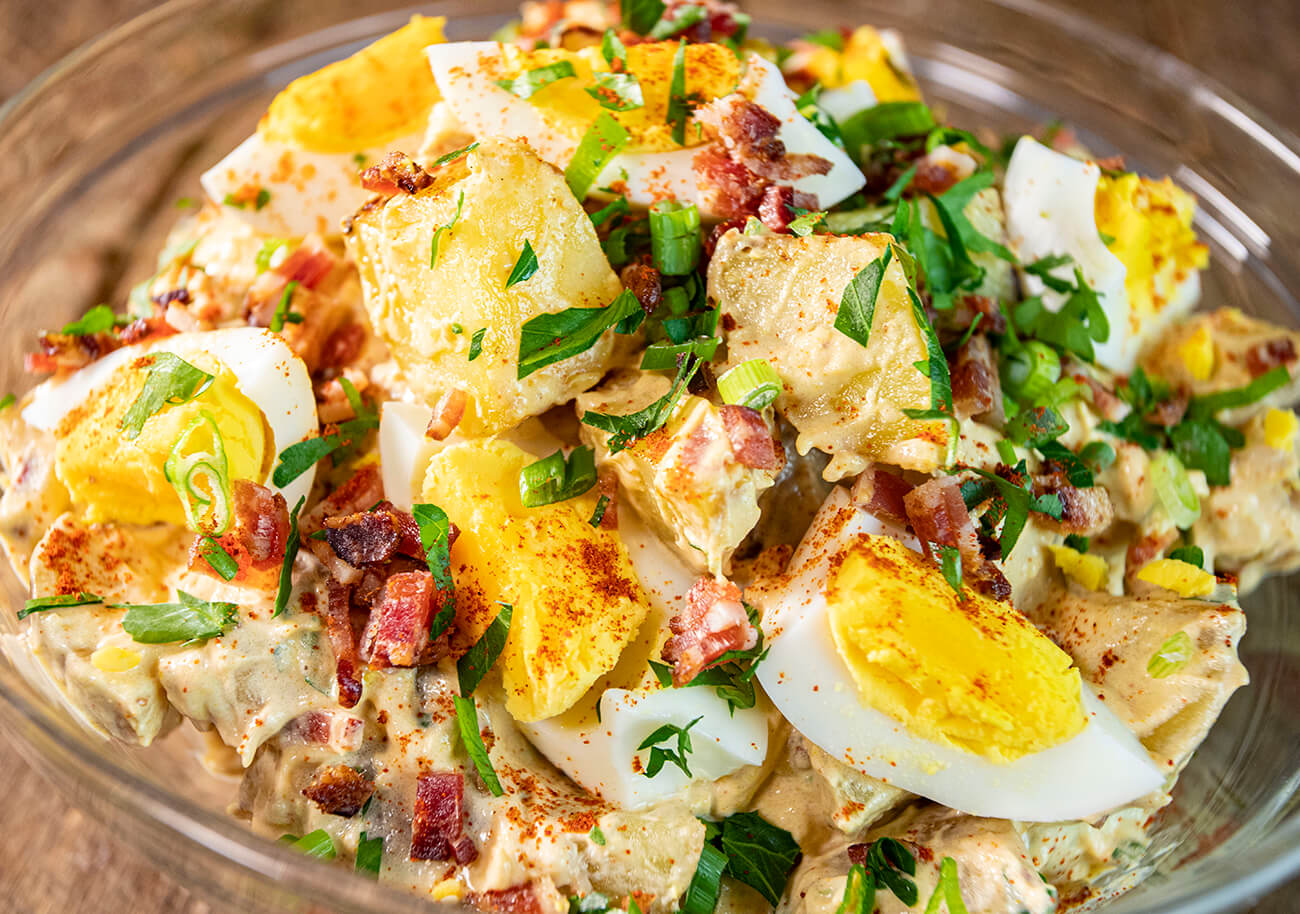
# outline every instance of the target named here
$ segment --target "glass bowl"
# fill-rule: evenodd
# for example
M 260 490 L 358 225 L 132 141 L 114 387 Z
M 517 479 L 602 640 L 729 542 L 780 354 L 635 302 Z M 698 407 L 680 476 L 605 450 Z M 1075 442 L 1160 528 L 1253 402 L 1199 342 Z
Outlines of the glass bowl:
M 101 37 L 55 66 L 0 111 L 0 318 L 0 392 L 29 388 L 21 358 L 42 328 L 55 327 L 98 301 L 122 302 L 131 285 L 149 274 L 178 197 L 198 194 L 197 175 L 249 133 L 277 88 L 403 24 L 413 9 L 371 2 L 364 17 L 343 0 L 175 0 Z M 1026 0 L 925 0 L 915 3 L 751 0 L 756 33 L 779 39 L 841 23 L 869 22 L 901 29 L 927 96 L 959 124 L 1014 132 L 1060 116 L 1100 155 L 1123 153 L 1137 171 L 1171 175 L 1199 197 L 1198 229 L 1214 252 L 1203 295 L 1208 305 L 1231 304 L 1281 323 L 1300 324 L 1300 143 L 1184 63 L 1066 12 Z M 182 883 L 246 911 L 427 912 L 427 901 L 319 864 L 253 835 L 223 811 L 235 789 L 201 770 L 194 734 L 181 730 L 144 752 L 105 741 L 83 729 L 13 645 L 14 613 L 25 593 L 5 567 L 5 660 L 0 660 L 0 721 L 25 756 L 77 802 Z M 1300 771 L 1300 620 L 1293 577 L 1270 582 L 1246 599 L 1250 628 L 1240 652 L 1254 682 L 1236 694 L 1182 778 L 1138 874 L 1146 878 L 1127 894 L 1087 902 L 1111 912 L 1206 912 L 1241 908 L 1300 869 L 1300 821 L 1295 794 Z M 513 13 L 513 0 L 459 0 L 420 7 L 420 12 L 448 15 L 451 38 L 483 37 Z

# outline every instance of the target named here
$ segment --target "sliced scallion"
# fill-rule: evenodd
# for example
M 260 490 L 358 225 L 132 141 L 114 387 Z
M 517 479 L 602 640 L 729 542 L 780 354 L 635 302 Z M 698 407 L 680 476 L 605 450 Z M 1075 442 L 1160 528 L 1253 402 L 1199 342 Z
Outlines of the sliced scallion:
M 718 392 L 724 403 L 743 406 L 762 411 L 769 406 L 779 397 L 783 390 L 782 382 L 778 374 L 765 359 L 754 359 L 733 367 L 717 379 Z
M 699 210 L 695 204 L 672 201 L 661 201 L 654 204 L 649 211 L 652 255 L 655 267 L 665 276 L 686 276 L 695 270 L 699 260 L 702 244 Z
M 1184 466 L 1177 456 L 1167 451 L 1160 451 L 1151 458 L 1150 475 L 1159 500 L 1172 522 L 1180 529 L 1190 528 L 1200 516 L 1200 504 Z

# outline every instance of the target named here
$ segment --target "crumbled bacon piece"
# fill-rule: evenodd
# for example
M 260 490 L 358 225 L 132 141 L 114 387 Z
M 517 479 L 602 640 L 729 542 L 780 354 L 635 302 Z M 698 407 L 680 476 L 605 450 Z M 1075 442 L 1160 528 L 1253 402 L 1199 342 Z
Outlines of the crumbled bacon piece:
M 102 332 L 80 335 L 53 333 L 43 334 L 39 340 L 40 352 L 27 354 L 25 365 L 27 371 L 34 373 L 50 373 L 58 371 L 75 371 L 120 348 L 120 340 L 113 333 Z
M 606 468 L 600 468 L 597 474 L 597 490 L 599 494 L 605 496 L 608 500 L 599 524 L 600 529 L 613 530 L 618 529 L 618 477 L 613 471 Z
M 733 455 L 739 463 L 747 467 L 778 472 L 784 463 L 784 451 L 774 437 L 762 414 L 752 408 L 729 404 L 721 407 L 721 418 Z
M 668 624 L 673 635 L 663 646 L 662 659 L 673 666 L 673 681 L 676 686 L 685 686 L 702 671 L 717 662 L 729 650 L 746 650 L 753 647 L 757 640 L 757 632 L 749 620 L 738 586 L 724 579 L 702 577 L 688 590 L 686 608 L 672 618 Z
M 452 389 L 445 392 L 434 406 L 430 421 L 425 432 L 425 437 L 435 441 L 445 440 L 454 430 L 463 417 L 468 400 L 466 392 L 460 389 Z
M 123 345 L 131 345 L 170 336 L 178 332 L 175 328 L 168 324 L 162 315 L 154 315 L 148 317 L 137 319 L 122 329 L 119 334 L 119 339 Z
M 232 581 L 263 587 L 275 587 L 285 554 L 290 526 L 289 510 L 282 494 L 247 480 L 237 479 L 231 483 L 231 526 L 216 541 L 236 562 L 238 569 Z M 191 548 L 189 557 L 191 570 L 217 574 L 202 554 L 207 537 L 198 537 Z
M 1157 403 L 1145 417 L 1149 422 L 1171 428 L 1180 422 L 1185 414 L 1190 401 L 1188 394 L 1179 392 Z
M 917 169 L 911 181 L 910 188 L 922 193 L 936 195 L 942 194 L 953 186 L 959 179 L 958 175 L 942 163 L 928 156 L 924 156 L 917 161 Z
M 670 0 L 663 15 L 663 22 L 673 22 L 683 10 L 702 7 L 705 14 L 700 20 L 677 35 L 692 43 L 719 42 L 734 36 L 740 28 L 741 19 L 738 8 L 735 4 L 713 0 Z
M 360 323 L 347 323 L 332 332 L 326 339 L 322 347 L 318 363 L 319 370 L 337 372 L 355 361 L 363 349 L 367 336 L 366 328 Z
M 1052 493 L 1056 494 L 1062 506 L 1062 515 L 1059 521 L 1048 521 L 1063 533 L 1090 536 L 1099 534 L 1109 527 L 1114 518 L 1114 509 L 1108 493 L 1104 488 L 1098 486 L 1081 489 L 1068 484 L 1062 472 L 1040 474 L 1034 478 L 1034 493 L 1039 496 Z
M 643 263 L 633 263 L 625 267 L 619 276 L 625 288 L 633 293 L 646 314 L 652 313 L 662 300 L 662 284 L 660 272 L 653 266 Z
M 434 584 L 432 575 L 429 571 L 415 570 L 389 576 L 373 608 L 362 637 L 360 653 L 374 669 L 387 666 L 410 667 L 422 663 L 435 662 L 447 653 L 448 641 L 445 631 L 439 638 L 442 649 L 430 656 L 426 649 L 430 642 L 429 636 L 434 607 L 443 603 L 445 597 Z
M 1131 577 L 1152 560 L 1159 557 L 1177 540 L 1179 535 L 1177 529 L 1171 529 L 1167 531 L 1147 533 L 1130 543 L 1126 551 L 1126 577 Z
M 415 558 L 423 557 L 418 526 L 411 515 L 397 509 L 386 501 L 382 501 L 370 510 L 353 514 L 326 518 L 324 522 L 326 540 L 337 556 L 355 567 L 387 561 L 399 553 Z
M 1080 373 L 1073 376 L 1075 381 L 1088 387 L 1091 392 L 1093 405 L 1100 417 L 1109 421 L 1118 421 L 1124 418 L 1129 409 L 1128 405 L 1111 390 L 1095 379 L 1085 374 Z
M 418 775 L 414 814 L 412 822 L 411 860 L 455 861 L 464 866 L 477 858 L 477 849 L 464 833 L 464 814 L 463 810 L 464 776 L 459 772 L 428 772 Z
M 338 754 L 355 751 L 363 744 L 364 720 L 341 711 L 327 710 L 312 710 L 300 715 L 285 726 L 282 734 L 289 740 L 310 745 L 325 747 Z
M 496 914 L 543 914 L 542 906 L 531 884 L 527 883 L 501 890 L 468 893 L 467 900 L 476 908 Z
M 313 290 L 334 268 L 338 260 L 319 236 L 309 235 L 272 271 L 287 281 L 296 281 L 303 287 Z
M 746 217 L 755 213 L 764 189 L 764 182 L 743 164 L 732 159 L 722 147 L 709 144 L 694 156 L 693 165 L 699 187 L 702 207 L 717 213 L 727 220 L 734 220 L 734 227 L 743 227 Z
M 704 266 L 711 259 L 720 238 L 732 229 L 743 230 L 747 220 L 743 217 L 729 219 L 716 224 L 705 236 L 702 250 Z M 732 330 L 735 326 L 728 326 L 729 322 L 734 325 L 734 318 L 729 314 L 723 314 L 722 321 L 724 330 Z
M 312 801 L 324 813 L 350 819 L 360 811 L 375 789 L 373 782 L 348 765 L 340 764 L 321 768 L 308 786 L 301 793 Z
M 1125 160 L 1123 155 L 1114 155 L 1094 160 L 1095 164 L 1103 170 L 1121 172 L 1125 170 Z
M 788 231 L 790 222 L 794 220 L 794 189 L 788 186 L 770 185 L 765 189 L 758 207 L 758 217 L 763 225 L 775 232 L 783 233 Z
M 910 525 L 906 505 L 906 497 L 914 488 L 900 476 L 872 467 L 863 472 L 856 480 L 851 491 L 853 503 L 875 517 L 905 527 Z
M 362 661 L 357 649 L 355 632 L 352 627 L 350 609 L 350 588 L 332 579 L 328 583 L 328 599 L 324 619 L 326 634 L 335 655 L 339 704 L 345 708 L 355 707 L 361 696 L 363 687 L 358 675 Z
M 406 154 L 395 151 L 390 153 L 377 165 L 368 167 L 360 174 L 360 183 L 367 190 L 389 196 L 402 192 L 413 195 L 433 184 L 433 177 L 416 162 Z
M 964 563 L 972 568 L 983 560 L 979 543 L 978 531 L 962 496 L 960 478 L 953 476 L 941 476 L 929 480 L 913 489 L 904 497 L 904 504 L 912 527 L 928 556 L 932 546 L 957 547 Z
M 174 303 L 181 305 L 189 305 L 194 301 L 189 289 L 183 287 L 170 289 L 150 297 L 152 303 L 162 309 L 166 309 Z
M 1291 338 L 1281 337 L 1258 343 L 1246 351 L 1246 365 L 1252 376 L 1258 376 L 1279 365 L 1295 362 L 1297 358 L 1296 348 Z
M 1002 414 L 1002 393 L 998 368 L 995 356 L 986 336 L 981 333 L 973 336 L 958 350 L 951 372 L 951 386 L 956 417 L 963 419 L 996 413 L 999 419 Z

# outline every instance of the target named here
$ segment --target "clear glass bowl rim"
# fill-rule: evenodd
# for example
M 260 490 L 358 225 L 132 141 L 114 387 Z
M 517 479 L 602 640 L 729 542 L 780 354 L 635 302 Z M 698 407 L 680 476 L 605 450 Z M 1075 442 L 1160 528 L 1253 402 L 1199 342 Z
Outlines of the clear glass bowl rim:
M 72 720 L 52 709 L 24 687 L 16 690 L 0 689 L 0 717 L 7 735 L 25 749 L 29 761 L 45 760 L 77 780 L 79 796 L 107 804 L 136 821 L 159 847 L 174 838 L 236 866 L 241 876 L 277 895 L 287 909 L 320 910 L 309 905 L 323 904 L 334 910 L 406 912 L 429 911 L 427 899 L 358 879 L 341 867 L 325 867 L 258 836 L 229 817 L 212 812 L 179 793 L 162 796 L 142 776 L 93 751 L 94 739 Z M 1122 50 L 1145 77 L 1178 92 L 1211 92 L 1232 123 L 1288 171 L 1300 179 L 1300 137 L 1270 119 L 1242 97 L 1184 61 L 1131 36 L 1111 30 L 1081 14 L 1036 0 L 983 0 L 991 5 L 1044 22 L 1065 36 L 1093 46 Z M 1194 894 L 1171 887 L 1150 911 L 1172 914 L 1204 914 L 1241 908 L 1300 872 L 1300 816 L 1291 816 L 1234 861 L 1236 876 L 1208 892 Z M 202 6 L 205 0 L 169 0 L 84 43 L 42 72 L 0 107 L 0 136 L 66 72 L 92 63 L 100 55 L 154 24 Z M 225 882 L 218 872 L 201 887 L 218 897 Z M 0 676 L 11 678 L 12 670 L 0 669 Z

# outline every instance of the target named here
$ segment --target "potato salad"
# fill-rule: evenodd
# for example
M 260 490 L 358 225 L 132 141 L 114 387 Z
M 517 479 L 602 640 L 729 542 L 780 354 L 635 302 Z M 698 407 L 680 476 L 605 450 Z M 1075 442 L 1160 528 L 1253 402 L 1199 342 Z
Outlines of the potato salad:
M 521 17 L 487 40 L 445 41 L 443 19 L 423 17 L 280 90 L 245 141 L 201 175 L 202 195 L 125 301 L 104 303 L 40 337 L 26 360 L 33 387 L 0 403 L 0 543 L 30 594 L 10 637 L 88 727 L 144 748 L 188 723 L 205 732 L 211 770 L 242 773 L 232 813 L 292 849 L 438 901 L 507 914 L 920 914 L 1047 914 L 1128 885 L 1184 767 L 1247 674 L 1236 653 L 1247 622 L 1238 600 L 1267 575 L 1300 567 L 1299 333 L 1247 316 L 1249 302 L 1200 299 L 1209 252 L 1194 231 L 1196 200 L 1173 182 L 1094 155 L 1060 123 L 1020 137 L 953 123 L 923 99 L 899 34 L 862 24 L 772 44 L 725 0 L 526 2 Z

